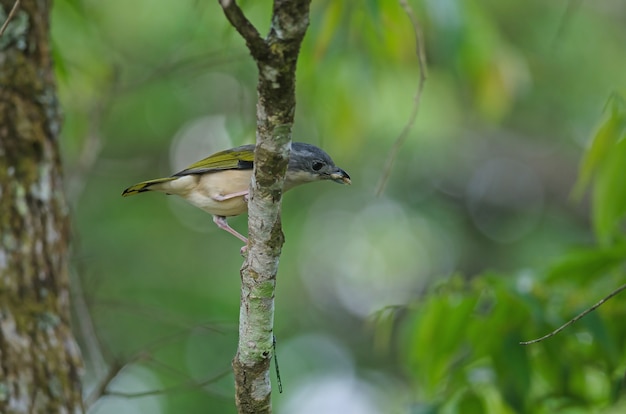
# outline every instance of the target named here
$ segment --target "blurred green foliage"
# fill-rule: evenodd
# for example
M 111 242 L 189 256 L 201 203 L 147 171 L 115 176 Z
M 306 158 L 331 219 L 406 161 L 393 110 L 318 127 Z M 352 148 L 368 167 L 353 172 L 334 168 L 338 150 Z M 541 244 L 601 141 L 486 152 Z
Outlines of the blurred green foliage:
M 604 303 L 601 310 L 586 316 L 570 329 L 539 343 L 521 346 L 519 342 L 536 338 L 555 329 L 624 283 L 626 254 L 623 232 L 623 220 L 626 216 L 622 192 L 626 153 L 620 150 L 626 140 L 626 114 L 621 96 L 613 95 L 609 101 L 607 115 L 593 138 L 582 163 L 578 192 L 589 183 L 593 188 L 593 215 L 598 243 L 584 249 L 578 248 L 554 258 L 554 264 L 546 268 L 520 271 L 515 274 L 486 273 L 470 278 L 453 276 L 432 285 L 409 309 L 409 317 L 402 317 L 403 360 L 407 361 L 407 375 L 413 379 L 421 411 L 426 405 L 428 412 L 491 413 L 513 412 L 532 413 L 607 412 L 609 406 L 617 413 L 626 407 L 624 380 L 626 365 L 626 332 L 621 321 L 626 311 L 620 298 Z
M 373 197 L 388 151 L 408 119 L 418 80 L 414 31 L 398 2 L 377 0 L 349 1 L 315 0 L 299 63 L 294 139 L 321 145 L 353 178 L 353 186 L 313 185 L 288 193 L 283 202 L 284 244 L 276 298 L 276 332 L 284 393 L 273 396 L 277 413 L 543 413 L 622 412 L 625 338 L 623 297 L 616 297 L 557 336 L 525 348 L 518 342 L 543 336 L 624 283 L 626 188 L 622 183 L 625 162 L 626 6 L 621 2 L 410 0 L 423 27 L 430 70 L 415 127 L 397 158 L 384 197 Z M 215 228 L 209 216 L 179 200 L 153 193 L 122 200 L 120 191 L 137 181 L 168 175 L 216 150 L 254 141 L 256 68 L 237 33 L 228 25 L 217 2 L 55 0 L 52 27 L 60 98 L 66 115 L 62 144 L 74 221 L 74 274 L 75 302 L 75 325 L 87 363 L 86 392 L 91 391 L 114 361 L 130 362 L 107 388 L 118 393 L 157 392 L 134 398 L 120 395 L 101 398 L 92 413 L 234 413 L 232 376 L 226 374 L 236 349 L 239 294 L 240 241 Z M 268 31 L 272 2 L 239 1 L 262 34 Z M 231 220 L 234 227 L 245 232 L 245 216 Z

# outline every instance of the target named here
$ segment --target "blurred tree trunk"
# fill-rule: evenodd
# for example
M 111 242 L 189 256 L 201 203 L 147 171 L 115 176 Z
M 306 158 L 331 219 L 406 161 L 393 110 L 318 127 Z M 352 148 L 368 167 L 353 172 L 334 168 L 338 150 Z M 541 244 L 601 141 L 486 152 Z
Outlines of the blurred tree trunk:
M 79 372 L 81 368 L 80 353 L 69 327 L 68 245 L 69 232 L 68 209 L 63 191 L 59 150 L 57 140 L 61 123 L 52 66 L 49 33 L 50 1 L 23 0 L 6 31 L 0 38 L 0 413 L 83 413 Z M 4 22 L 14 4 L 14 0 L 0 0 L 0 25 Z

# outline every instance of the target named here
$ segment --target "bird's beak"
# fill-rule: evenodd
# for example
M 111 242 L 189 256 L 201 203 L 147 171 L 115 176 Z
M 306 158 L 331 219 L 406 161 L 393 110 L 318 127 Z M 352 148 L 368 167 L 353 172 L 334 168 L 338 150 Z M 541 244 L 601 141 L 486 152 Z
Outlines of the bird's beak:
M 338 167 L 336 172 L 330 174 L 330 178 L 335 182 L 342 184 L 345 184 L 350 185 L 351 181 L 350 177 L 347 172 L 339 168 Z

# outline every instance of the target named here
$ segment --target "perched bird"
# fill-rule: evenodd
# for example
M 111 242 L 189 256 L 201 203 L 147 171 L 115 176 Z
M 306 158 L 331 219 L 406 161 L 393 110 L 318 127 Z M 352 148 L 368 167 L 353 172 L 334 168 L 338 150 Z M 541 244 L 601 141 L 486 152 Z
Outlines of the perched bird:
M 128 196 L 148 191 L 156 191 L 180 196 L 193 205 L 213 215 L 213 221 L 220 228 L 230 233 L 247 244 L 246 238 L 228 225 L 226 218 L 239 215 L 247 212 L 248 193 L 252 173 L 255 145 L 244 145 L 216 153 L 169 177 L 154 179 L 138 183 L 124 190 L 121 196 Z M 284 183 L 284 192 L 296 186 L 310 182 L 329 180 L 343 184 L 351 184 L 350 176 L 343 170 L 335 165 L 333 161 L 325 151 L 311 144 L 294 142 L 291 148 L 291 153 Z

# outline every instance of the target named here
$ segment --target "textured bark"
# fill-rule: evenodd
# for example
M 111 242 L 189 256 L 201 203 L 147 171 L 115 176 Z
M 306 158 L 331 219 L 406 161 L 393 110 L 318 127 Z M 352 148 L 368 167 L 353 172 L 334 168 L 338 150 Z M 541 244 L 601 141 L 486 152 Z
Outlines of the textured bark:
M 57 100 L 50 52 L 49 25 L 50 1 L 22 0 L 21 5 L 0 41 L 0 413 L 83 413 L 79 373 L 81 366 L 80 354 L 69 327 L 68 244 L 69 233 L 68 210 L 63 192 L 60 160 L 57 140 L 61 122 Z M 14 4 L 14 0 L 0 0 L 0 24 Z
M 241 296 L 238 351 L 233 361 L 236 389 L 236 400 L 239 413 L 271 413 L 270 359 L 272 355 L 275 287 L 279 259 L 284 240 L 280 218 L 280 209 L 285 172 L 287 167 L 295 109 L 295 71 L 301 43 L 308 27 L 310 0 L 274 0 L 271 30 L 263 40 L 256 29 L 247 19 L 234 0 L 219 0 L 227 18 L 245 40 L 259 70 L 257 113 L 257 149 L 255 154 L 254 171 L 250 190 L 248 230 L 249 234 L 248 255 L 241 271 L 242 285 Z

